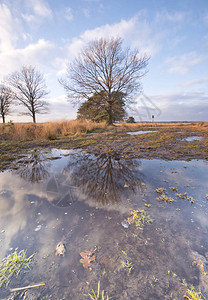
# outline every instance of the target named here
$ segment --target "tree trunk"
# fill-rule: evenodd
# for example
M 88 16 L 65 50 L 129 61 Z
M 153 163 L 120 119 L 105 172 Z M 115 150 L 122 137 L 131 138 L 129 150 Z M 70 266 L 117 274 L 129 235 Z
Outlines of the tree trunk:
M 108 125 L 112 125 L 113 123 L 112 119 L 112 115 L 110 114 L 109 113 L 109 118 L 107 123 Z
M 108 120 L 107 124 L 110 125 L 114 124 L 113 123 L 112 108 L 112 102 L 108 102 L 108 107 L 107 111 L 108 115 Z
M 35 112 L 34 111 L 32 116 L 33 118 L 33 123 L 37 123 L 36 122 Z
M 2 116 L 3 124 L 5 124 L 5 115 L 3 113 Z

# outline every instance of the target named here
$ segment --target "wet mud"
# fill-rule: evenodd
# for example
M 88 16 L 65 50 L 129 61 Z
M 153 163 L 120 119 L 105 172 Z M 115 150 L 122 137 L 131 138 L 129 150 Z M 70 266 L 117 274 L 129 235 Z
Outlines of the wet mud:
M 0 175 L 0 258 L 2 259 L 17 248 L 27 250 L 28 256 L 35 253 L 35 263 L 32 269 L 11 282 L 9 289 L 42 282 L 46 285 L 27 292 L 25 299 L 90 299 L 84 295 L 94 289 L 96 292 L 99 280 L 102 289 L 114 299 L 183 299 L 187 289 L 193 285 L 197 291 L 201 290 L 206 299 L 208 296 L 207 263 L 208 253 L 208 203 L 206 197 L 208 193 L 208 162 L 203 160 L 181 161 L 166 161 L 155 159 L 126 159 L 117 152 L 102 152 L 91 154 L 81 150 L 53 150 L 49 152 L 37 151 L 15 162 L 12 170 L 3 171 Z M 152 221 L 137 227 L 131 218 L 132 210 L 143 210 Z M 159 195 L 155 190 L 162 187 L 167 197 L 174 200 L 171 202 L 157 201 Z M 12 299 L 10 291 L 3 288 L 0 291 L 0 299 Z M 20 293 L 15 293 L 13 299 L 21 299 Z M 188 197 L 176 196 L 187 193 Z

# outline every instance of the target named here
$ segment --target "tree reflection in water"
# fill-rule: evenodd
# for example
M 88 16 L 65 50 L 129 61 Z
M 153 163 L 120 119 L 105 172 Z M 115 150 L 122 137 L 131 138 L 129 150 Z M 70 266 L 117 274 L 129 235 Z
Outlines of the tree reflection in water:
M 84 194 L 98 202 L 100 202 L 103 204 L 112 203 L 116 203 L 120 201 L 121 194 L 125 194 L 128 190 L 135 192 L 136 188 L 141 188 L 141 173 L 139 177 L 137 176 L 133 170 L 134 166 L 133 160 L 128 160 L 123 158 L 116 152 L 109 152 L 105 153 L 102 153 L 98 155 L 86 155 L 78 157 L 73 161 L 68 163 L 67 167 L 64 170 L 65 173 L 69 172 L 71 175 L 71 185 L 79 187 Z
M 22 178 L 33 183 L 37 183 L 44 179 L 46 179 L 49 175 L 49 174 L 46 167 L 46 159 L 43 157 L 44 156 L 37 151 L 34 151 L 31 155 L 30 157 L 29 157 L 25 160 L 23 162 L 21 161 L 19 168 L 17 172 L 19 173 Z

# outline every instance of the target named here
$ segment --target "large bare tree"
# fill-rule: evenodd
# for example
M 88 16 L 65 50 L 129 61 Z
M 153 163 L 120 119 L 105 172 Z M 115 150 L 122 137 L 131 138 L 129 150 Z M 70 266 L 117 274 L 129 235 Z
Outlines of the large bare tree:
M 36 114 L 40 114 L 47 113 L 48 107 L 48 103 L 42 99 L 49 93 L 46 89 L 45 81 L 43 75 L 39 71 L 34 68 L 36 67 L 28 66 L 22 66 L 21 70 L 13 73 L 9 76 L 9 83 L 13 90 L 15 97 L 27 110 L 26 112 L 22 113 L 23 114 L 31 116 L 33 118 L 33 122 L 36 123 Z
M 65 78 L 61 78 L 59 81 L 65 89 L 67 94 L 68 99 L 76 103 L 81 101 L 84 99 L 89 99 L 95 94 L 104 94 L 105 106 L 108 116 L 108 124 L 113 124 L 112 111 L 113 103 L 118 99 L 114 96 L 122 93 L 124 96 L 125 103 L 132 100 L 134 95 L 140 92 L 141 88 L 141 79 L 145 74 L 147 65 L 150 58 L 145 55 L 139 55 L 138 49 L 132 51 L 128 48 L 123 51 L 122 44 L 122 40 L 118 38 L 105 39 L 101 38 L 91 42 L 84 48 L 73 62 L 67 66 L 67 73 Z
M 4 83 L 0 84 L 0 115 L 2 118 L 3 123 L 5 123 L 5 117 L 10 113 L 10 109 L 13 99 L 13 94 L 10 88 L 5 85 L 6 84 L 2 84 Z

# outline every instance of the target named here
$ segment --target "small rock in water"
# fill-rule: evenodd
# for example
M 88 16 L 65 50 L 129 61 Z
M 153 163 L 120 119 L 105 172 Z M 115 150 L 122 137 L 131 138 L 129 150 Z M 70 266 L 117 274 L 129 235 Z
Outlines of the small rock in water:
M 35 231 L 39 231 L 40 230 L 42 226 L 40 225 L 38 225 L 35 229 Z
M 7 193 L 7 191 L 5 190 L 1 190 L 0 193 L 0 195 L 3 195 Z
M 121 222 L 121 225 L 125 228 L 127 229 L 129 226 L 130 225 L 128 221 L 126 220 L 125 220 Z

